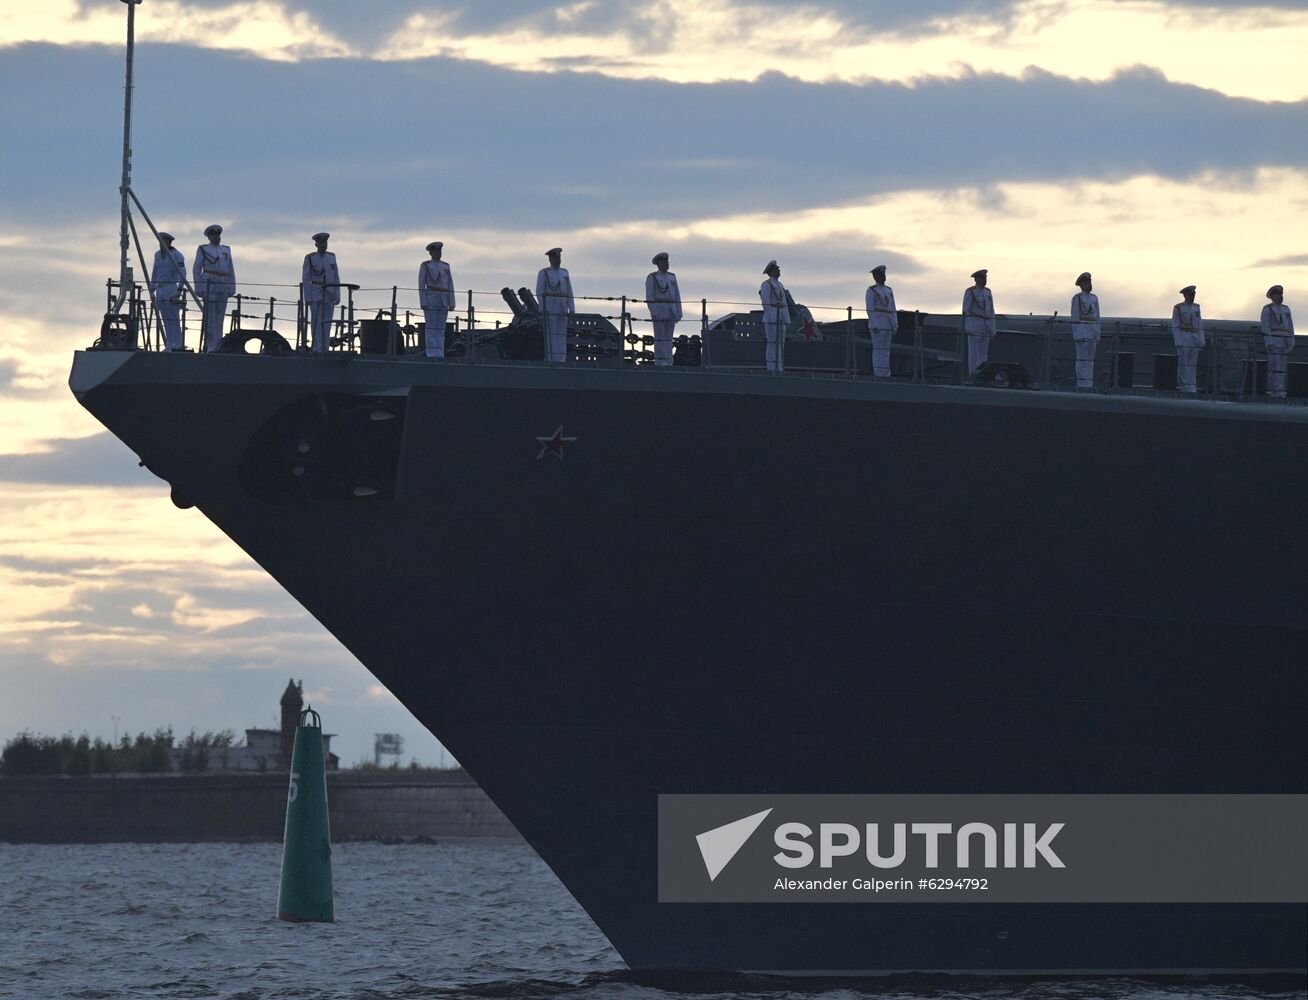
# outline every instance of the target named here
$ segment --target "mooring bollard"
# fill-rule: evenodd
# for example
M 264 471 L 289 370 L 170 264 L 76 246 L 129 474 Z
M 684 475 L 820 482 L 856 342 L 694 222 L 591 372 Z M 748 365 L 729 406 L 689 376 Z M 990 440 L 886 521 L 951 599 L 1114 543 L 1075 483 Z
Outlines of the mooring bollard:
M 334 911 L 330 840 L 321 719 L 317 712 L 307 707 L 300 715 L 293 748 L 284 837 L 284 846 L 277 914 L 279 920 L 295 922 L 334 922 Z

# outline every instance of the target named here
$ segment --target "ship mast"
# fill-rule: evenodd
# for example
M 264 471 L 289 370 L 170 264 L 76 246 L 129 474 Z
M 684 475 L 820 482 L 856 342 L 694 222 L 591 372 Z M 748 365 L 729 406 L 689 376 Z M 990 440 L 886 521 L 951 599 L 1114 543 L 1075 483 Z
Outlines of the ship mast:
M 135 7 L 143 0 L 122 0 L 127 6 L 126 66 L 125 81 L 122 168 L 120 188 L 121 201 L 120 218 L 120 280 L 119 291 L 114 311 L 120 310 L 133 280 L 132 271 L 129 262 L 129 203 L 131 179 L 131 121 L 133 86 L 134 28 Z

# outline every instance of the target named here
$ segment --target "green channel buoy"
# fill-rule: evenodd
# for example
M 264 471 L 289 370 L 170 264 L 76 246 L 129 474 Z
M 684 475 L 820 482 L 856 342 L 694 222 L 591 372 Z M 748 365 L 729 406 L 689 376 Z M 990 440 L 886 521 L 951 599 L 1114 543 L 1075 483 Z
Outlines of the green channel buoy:
M 284 845 L 277 913 L 278 920 L 296 922 L 334 922 L 334 911 L 329 824 L 321 719 L 317 712 L 307 707 L 300 715 L 293 748 L 284 837 Z

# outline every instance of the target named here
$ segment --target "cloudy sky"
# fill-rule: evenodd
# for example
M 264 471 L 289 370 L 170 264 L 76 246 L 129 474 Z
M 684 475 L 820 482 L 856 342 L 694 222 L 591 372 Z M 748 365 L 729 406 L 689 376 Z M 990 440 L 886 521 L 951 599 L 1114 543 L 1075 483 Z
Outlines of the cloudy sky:
M 748 301 L 772 256 L 801 301 L 835 307 L 861 302 L 868 267 L 887 261 L 901 307 L 954 311 L 971 270 L 988 266 L 1001 313 L 1066 311 L 1076 273 L 1093 270 L 1106 315 L 1163 315 L 1191 281 L 1209 317 L 1256 318 L 1267 285 L 1283 283 L 1292 306 L 1308 279 L 1308 8 L 1304 0 L 1201 2 L 1194 0 L 586 0 L 564 3 L 541 0 L 147 0 L 139 9 L 134 185 L 154 218 L 190 255 L 206 223 L 222 222 L 243 282 L 293 283 L 310 233 L 330 229 L 345 278 L 373 287 L 412 283 L 426 241 L 443 238 L 459 289 L 528 284 L 549 245 L 562 244 L 579 294 L 639 294 L 652 251 L 670 249 L 686 297 Z M 182 731 L 270 724 L 287 676 L 301 677 L 350 763 L 369 753 L 373 731 L 401 731 L 419 760 L 436 763 L 440 748 L 374 679 L 197 512 L 173 509 L 165 489 L 73 402 L 65 384 L 72 351 L 91 342 L 103 311 L 104 277 L 116 272 L 124 14 L 119 0 L 0 0 L 0 274 L 0 741 L 23 729 L 103 735 L 170 725 Z

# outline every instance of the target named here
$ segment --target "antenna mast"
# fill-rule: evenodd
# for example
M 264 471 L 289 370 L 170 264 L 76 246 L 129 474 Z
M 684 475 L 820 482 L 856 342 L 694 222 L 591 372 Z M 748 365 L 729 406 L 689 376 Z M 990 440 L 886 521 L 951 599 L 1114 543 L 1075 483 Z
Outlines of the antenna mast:
M 121 0 L 128 6 L 126 48 L 126 67 L 124 113 L 122 168 L 120 191 L 121 198 L 120 237 L 120 282 L 118 299 L 115 304 L 115 312 L 120 309 L 133 279 L 129 258 L 129 201 L 131 182 L 131 119 L 133 88 L 134 26 L 135 7 L 143 0 Z

